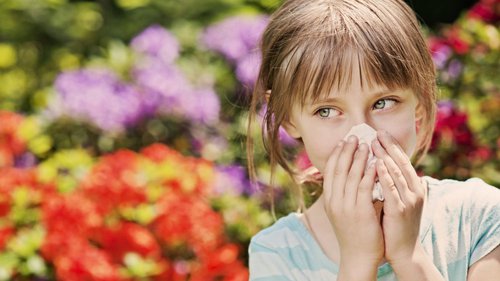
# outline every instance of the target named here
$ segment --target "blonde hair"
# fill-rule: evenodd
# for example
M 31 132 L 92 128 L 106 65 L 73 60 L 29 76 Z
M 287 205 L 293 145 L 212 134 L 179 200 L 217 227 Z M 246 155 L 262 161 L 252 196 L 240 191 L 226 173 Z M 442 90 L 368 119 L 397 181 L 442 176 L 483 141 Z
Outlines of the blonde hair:
M 260 105 L 267 103 L 267 107 L 264 117 L 262 134 L 264 145 L 269 156 L 271 167 L 281 165 L 293 178 L 295 173 L 283 151 L 279 138 L 279 127 L 288 120 L 291 109 L 298 102 L 301 106 L 309 98 L 316 99 L 336 89 L 343 90 L 351 84 L 353 62 L 359 62 L 360 75 L 369 83 L 361 86 L 384 85 L 390 89 L 411 88 L 417 96 L 419 103 L 418 109 L 424 114 L 420 121 L 415 158 L 419 161 L 426 153 L 429 147 L 434 127 L 436 107 L 436 89 L 434 65 L 414 12 L 401 0 L 288 0 L 271 16 L 270 21 L 263 35 L 261 44 L 262 62 L 250 105 L 249 136 L 247 149 L 250 173 L 254 176 L 253 145 L 250 131 Z

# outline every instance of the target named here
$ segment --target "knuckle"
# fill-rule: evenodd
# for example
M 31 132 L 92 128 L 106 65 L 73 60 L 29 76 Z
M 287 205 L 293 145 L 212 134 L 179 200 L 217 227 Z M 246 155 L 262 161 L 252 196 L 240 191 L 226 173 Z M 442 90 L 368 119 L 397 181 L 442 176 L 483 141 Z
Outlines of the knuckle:
M 405 159 L 401 165 L 400 164 L 401 170 L 406 171 L 410 173 L 414 170 L 414 168 L 411 163 L 408 159 Z
M 414 205 L 417 207 L 423 207 L 424 203 L 424 198 L 421 196 L 415 196 L 414 202 L 415 200 Z
M 343 174 L 344 173 L 344 169 L 340 168 L 342 167 L 336 167 L 338 168 L 334 169 L 334 176 L 339 176 Z
M 413 209 L 413 210 L 417 209 L 417 210 L 422 208 L 424 204 L 424 200 L 422 197 L 416 196 L 411 196 L 407 198 L 406 203 L 409 209 Z
M 403 175 L 400 169 L 396 168 L 394 168 L 393 167 L 392 172 L 394 176 L 394 177 L 398 179 L 403 178 Z
M 343 217 L 343 208 L 338 206 L 335 206 L 331 207 L 329 212 L 334 219 L 338 219 Z
M 408 208 L 407 206 L 403 204 L 399 204 L 398 207 L 398 211 L 400 214 L 404 214 L 407 213 Z

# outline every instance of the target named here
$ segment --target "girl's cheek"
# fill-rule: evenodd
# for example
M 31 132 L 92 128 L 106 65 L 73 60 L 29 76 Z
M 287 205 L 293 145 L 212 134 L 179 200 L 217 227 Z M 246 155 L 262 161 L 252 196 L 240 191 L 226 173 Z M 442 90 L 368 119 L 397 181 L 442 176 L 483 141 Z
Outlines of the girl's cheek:
M 416 143 L 416 134 L 415 119 L 410 117 L 405 118 L 399 118 L 393 119 L 398 122 L 388 121 L 377 127 L 378 130 L 382 129 L 388 132 L 392 135 L 404 150 L 408 156 L 412 156 L 415 149 Z
M 325 132 L 321 134 L 318 134 L 314 137 L 310 137 L 306 139 L 303 139 L 308 156 L 312 164 L 322 173 L 323 173 L 326 163 L 333 152 L 338 143 L 343 139 L 343 135 L 338 135 L 333 132 Z

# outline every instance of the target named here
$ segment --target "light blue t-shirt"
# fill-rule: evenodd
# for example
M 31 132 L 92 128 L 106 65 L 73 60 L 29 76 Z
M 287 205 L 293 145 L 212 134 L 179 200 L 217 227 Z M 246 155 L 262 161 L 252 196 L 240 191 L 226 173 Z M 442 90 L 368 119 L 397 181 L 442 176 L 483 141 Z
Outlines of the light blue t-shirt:
M 423 211 L 420 232 L 420 240 L 425 250 L 432 258 L 434 263 L 445 279 L 452 281 L 465 281 L 469 267 L 497 247 L 500 243 L 500 190 L 477 179 L 471 179 L 465 182 L 450 180 L 438 180 L 425 176 L 429 188 L 428 197 Z M 326 280 L 331 281 L 337 279 L 338 265 L 331 261 L 325 254 L 301 221 L 297 213 L 292 213 L 280 219 L 274 224 L 260 232 L 252 238 L 249 248 L 249 255 L 250 281 L 312 280 L 317 281 Z M 377 281 L 392 281 L 397 279 L 390 265 L 386 263 L 378 268 Z

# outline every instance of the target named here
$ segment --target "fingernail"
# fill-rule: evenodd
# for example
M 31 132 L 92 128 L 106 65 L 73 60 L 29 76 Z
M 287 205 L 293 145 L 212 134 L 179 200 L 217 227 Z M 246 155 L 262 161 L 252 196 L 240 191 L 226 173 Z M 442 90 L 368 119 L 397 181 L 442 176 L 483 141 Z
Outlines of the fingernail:
M 353 143 L 357 140 L 356 136 L 352 135 L 348 137 L 348 141 L 349 143 Z
M 371 170 L 375 169 L 375 162 L 372 161 L 368 166 L 367 170 L 368 169 Z
M 342 140 L 340 141 L 339 141 L 337 145 L 340 147 L 342 147 L 344 145 L 344 141 Z

